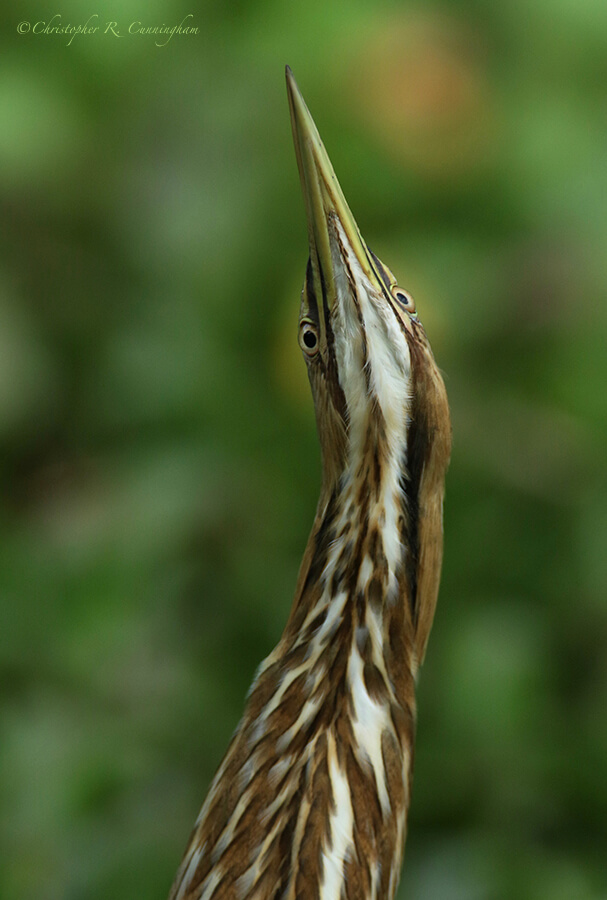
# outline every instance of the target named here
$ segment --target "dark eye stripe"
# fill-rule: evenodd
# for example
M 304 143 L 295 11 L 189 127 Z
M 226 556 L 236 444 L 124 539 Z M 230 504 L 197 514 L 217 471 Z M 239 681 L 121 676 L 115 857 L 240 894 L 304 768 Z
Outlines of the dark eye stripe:
M 347 414 L 347 406 L 344 392 L 340 384 L 335 356 L 333 330 L 331 325 L 330 312 L 328 305 L 326 287 L 323 271 L 319 264 L 319 271 L 322 300 L 324 314 L 323 321 L 326 346 L 326 364 L 323 359 L 324 351 L 315 355 L 314 359 L 321 367 L 331 394 L 334 407 L 345 423 Z M 310 285 L 313 281 L 311 263 L 309 259 L 307 274 Z M 315 298 L 317 315 L 318 309 L 316 294 Z
M 375 263 L 374 268 L 384 283 L 387 289 L 390 290 L 391 284 L 390 279 L 383 266 L 381 262 L 373 252 L 373 251 L 369 249 L 370 256 L 372 257 L 372 263 Z
M 318 304 L 316 294 L 314 288 L 314 282 L 312 268 L 310 259 L 308 259 L 306 271 L 306 290 L 308 305 L 308 309 L 310 318 L 317 322 L 319 321 L 318 310 Z

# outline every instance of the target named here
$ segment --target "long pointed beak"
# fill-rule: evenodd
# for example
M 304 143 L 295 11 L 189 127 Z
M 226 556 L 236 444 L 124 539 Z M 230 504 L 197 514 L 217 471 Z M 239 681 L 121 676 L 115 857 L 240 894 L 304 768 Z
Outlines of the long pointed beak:
M 327 304 L 331 310 L 336 297 L 334 260 L 332 254 L 331 219 L 337 218 L 354 253 L 364 273 L 374 285 L 380 286 L 381 282 L 373 267 L 369 253 L 335 175 L 334 171 L 315 124 L 290 69 L 287 65 L 286 70 L 287 88 L 295 149 L 307 215 L 311 265 L 316 278 L 323 286 Z

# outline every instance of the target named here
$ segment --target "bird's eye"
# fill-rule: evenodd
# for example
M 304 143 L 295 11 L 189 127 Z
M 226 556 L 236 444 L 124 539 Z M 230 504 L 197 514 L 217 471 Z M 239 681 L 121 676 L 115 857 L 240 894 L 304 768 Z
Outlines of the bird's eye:
M 401 288 L 395 285 L 391 289 L 392 295 L 404 309 L 411 313 L 415 313 L 415 304 L 411 296 Z
M 309 356 L 313 356 L 317 353 L 319 346 L 318 332 L 316 326 L 308 320 L 301 321 L 299 339 L 302 350 Z

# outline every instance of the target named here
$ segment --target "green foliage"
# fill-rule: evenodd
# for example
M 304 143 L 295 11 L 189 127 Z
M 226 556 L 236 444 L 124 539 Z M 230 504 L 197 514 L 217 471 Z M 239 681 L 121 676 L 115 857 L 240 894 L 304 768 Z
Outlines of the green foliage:
M 253 671 L 281 634 L 317 496 L 319 464 L 312 410 L 296 340 L 298 294 L 306 259 L 306 231 L 283 83 L 284 63 L 292 65 L 365 238 L 413 293 L 447 381 L 453 412 L 454 452 L 448 480 L 444 574 L 436 621 L 420 683 L 415 792 L 401 895 L 423 900 L 597 900 L 607 894 L 604 858 L 607 814 L 607 482 L 604 463 L 607 434 L 606 96 L 607 8 L 601 0 L 397 5 L 389 1 L 208 4 L 199 12 L 169 0 L 146 8 L 117 4 L 99 19 L 176 25 L 191 11 L 197 35 L 176 35 L 162 48 L 144 35 L 50 35 L 16 32 L 20 16 L 35 24 L 42 10 L 3 12 L 0 63 L 0 429 L 3 500 L 0 512 L 0 660 L 3 705 L 0 744 L 1 898 L 164 898 L 209 781 L 238 720 Z M 94 11 L 73 0 L 60 12 L 63 22 L 84 23 Z

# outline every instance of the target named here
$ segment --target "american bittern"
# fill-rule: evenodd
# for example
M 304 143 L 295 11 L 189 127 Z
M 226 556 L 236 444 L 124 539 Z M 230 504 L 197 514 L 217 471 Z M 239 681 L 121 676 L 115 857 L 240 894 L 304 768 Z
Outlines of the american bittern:
M 249 694 L 246 709 L 200 813 L 170 895 L 173 900 L 303 900 L 353 898 L 392 898 L 397 887 L 404 845 L 411 786 L 415 724 L 415 677 L 425 651 L 437 599 L 442 557 L 442 505 L 451 434 L 445 387 L 411 297 L 365 244 L 345 200 L 315 126 L 289 69 L 287 83 L 294 142 L 307 212 L 310 252 L 301 303 L 299 341 L 308 369 L 322 451 L 323 479 L 316 516 L 301 567 L 291 612 L 279 644 L 260 667 Z

